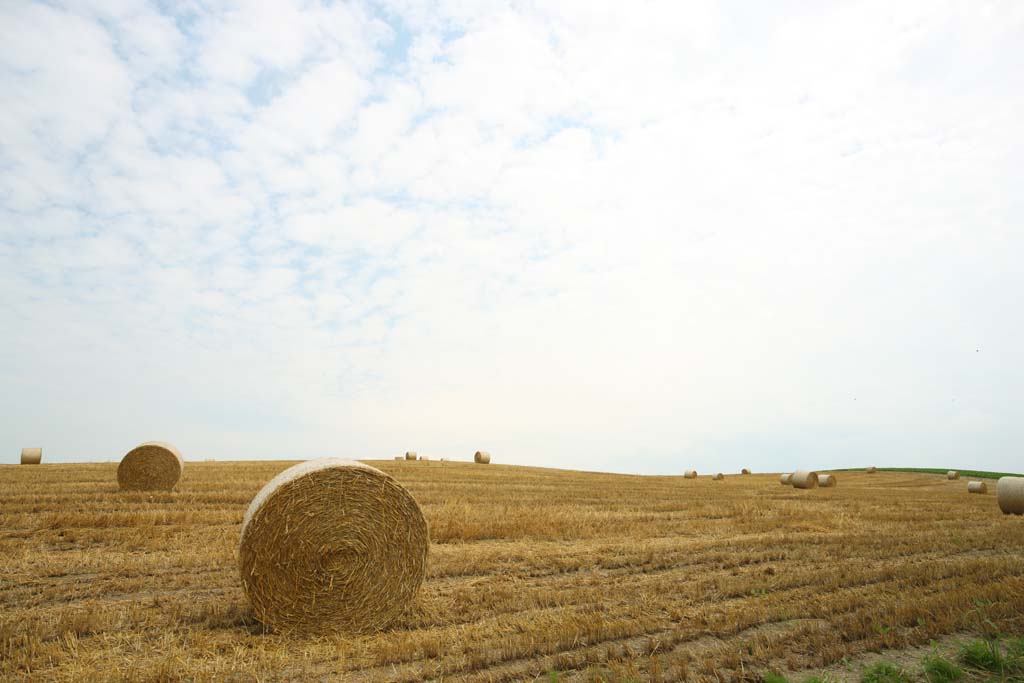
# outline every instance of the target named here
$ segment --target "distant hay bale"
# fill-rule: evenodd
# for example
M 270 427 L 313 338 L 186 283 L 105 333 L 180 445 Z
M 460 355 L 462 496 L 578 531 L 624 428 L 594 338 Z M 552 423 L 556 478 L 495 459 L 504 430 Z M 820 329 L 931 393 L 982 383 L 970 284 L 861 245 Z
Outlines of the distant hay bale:
M 969 493 L 987 494 L 987 483 L 980 481 L 970 481 L 967 488 Z
M 41 464 L 42 450 L 41 448 L 23 448 L 21 451 L 20 463 L 23 465 L 34 464 Z
M 474 455 L 474 462 L 481 464 L 489 464 L 491 459 L 489 452 L 477 451 Z
M 744 468 L 741 470 L 741 474 L 744 475 L 750 475 L 751 473 L 750 469 Z
M 816 487 L 818 483 L 818 476 L 816 472 L 807 470 L 795 470 L 792 475 L 791 482 L 794 488 L 805 489 L 811 489 Z
M 720 472 L 713 475 L 712 480 L 718 481 L 719 480 L 724 480 L 724 474 Z
M 427 523 L 418 504 L 405 488 L 382 471 L 359 462 L 334 458 L 326 458 L 297 464 L 274 477 L 253 499 L 243 521 L 239 544 L 239 564 L 243 588 L 261 622 L 279 629 L 306 632 L 373 632 L 384 628 L 408 608 L 424 580 L 429 539 Z
M 780 475 L 780 483 L 783 485 L 792 485 L 792 473 L 784 473 Z
M 830 474 L 819 474 L 817 478 L 817 485 L 820 487 L 830 488 L 836 486 L 836 479 L 834 475 Z
M 424 456 L 419 456 L 419 460 L 422 461 L 428 461 L 430 460 L 429 456 Z
M 395 455 L 394 460 L 398 461 L 402 461 L 406 459 L 405 458 L 404 456 L 396 456 Z
M 1020 515 L 1024 514 L 1024 477 L 1000 477 L 997 482 L 997 501 L 1001 511 L 1005 514 L 1011 514 Z
M 122 459 L 117 470 L 118 486 L 123 490 L 172 490 L 180 478 L 184 465 L 183 457 L 173 445 L 161 442 L 146 442 L 129 451 Z
M 406 452 L 405 457 L 406 460 L 410 460 L 414 461 L 417 460 L 417 453 L 415 452 Z
M 692 479 L 697 478 L 698 475 L 696 470 L 688 470 L 684 472 L 684 478 L 688 479 Z
M 877 468 L 874 466 L 870 466 L 865 469 L 867 474 L 873 474 L 877 473 Z
M 960 477 L 959 471 L 949 470 L 946 475 L 948 480 L 958 480 Z

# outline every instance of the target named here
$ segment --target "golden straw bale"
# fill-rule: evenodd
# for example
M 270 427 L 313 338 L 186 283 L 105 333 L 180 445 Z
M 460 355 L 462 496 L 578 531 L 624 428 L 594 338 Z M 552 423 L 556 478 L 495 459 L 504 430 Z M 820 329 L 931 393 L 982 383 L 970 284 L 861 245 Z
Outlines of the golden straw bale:
M 21 451 L 21 457 L 20 462 L 22 465 L 31 464 L 41 464 L 42 450 L 41 448 L 23 448 Z
M 1001 477 L 997 482 L 997 502 L 1002 512 L 1006 514 L 1014 514 L 1019 515 L 1024 514 L 1024 477 Z
M 792 473 L 784 473 L 780 475 L 780 483 L 783 485 L 792 485 Z
M 306 632 L 370 632 L 383 629 L 409 608 L 424 579 L 429 541 L 427 523 L 416 500 L 396 480 L 375 468 L 356 461 L 327 458 L 297 464 L 274 477 L 254 498 L 243 520 L 239 546 L 239 564 L 244 591 L 252 603 L 257 617 L 265 624 L 283 630 Z
M 987 494 L 987 486 L 986 482 L 978 481 L 972 481 L 968 483 L 968 492 L 972 493 Z
M 874 466 L 870 466 L 865 469 L 866 473 L 870 474 L 874 474 L 877 472 L 877 468 Z
M 406 460 L 410 460 L 414 461 L 417 460 L 417 453 L 415 452 L 406 452 L 405 457 Z
M 960 477 L 959 471 L 949 470 L 946 475 L 948 480 L 958 480 Z
M 179 451 L 172 445 L 162 442 L 146 442 L 129 451 L 122 459 L 117 470 L 118 486 L 123 490 L 172 490 L 180 479 L 184 465 L 183 459 Z
M 818 476 L 816 472 L 807 470 L 795 470 L 792 475 L 791 482 L 794 488 L 805 489 L 811 489 L 816 487 L 818 483 Z
M 713 475 L 712 480 L 718 481 L 719 480 L 724 480 L 724 474 L 720 472 Z
M 689 479 L 693 479 L 697 477 L 698 475 L 696 470 L 688 470 L 684 472 L 684 478 Z
M 836 479 L 834 475 L 830 474 L 819 474 L 817 478 L 819 487 L 831 488 L 836 486 Z
M 741 474 L 744 475 L 750 475 L 751 473 L 750 469 L 744 468 L 741 470 Z
M 489 464 L 491 459 L 489 452 L 477 451 L 474 455 L 474 462 L 481 464 Z

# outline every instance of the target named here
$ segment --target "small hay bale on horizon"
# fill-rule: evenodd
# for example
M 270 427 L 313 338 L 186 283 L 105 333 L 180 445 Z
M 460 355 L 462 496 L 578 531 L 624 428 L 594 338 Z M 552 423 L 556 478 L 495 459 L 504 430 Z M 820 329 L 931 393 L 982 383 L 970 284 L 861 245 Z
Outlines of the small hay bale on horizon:
M 780 484 L 785 485 L 792 485 L 792 473 L 781 473 L 780 476 Z
M 808 470 L 795 470 L 792 475 L 791 482 L 794 488 L 803 489 L 812 489 L 817 487 L 818 483 L 818 476 L 816 472 Z
M 421 461 L 427 462 L 430 460 L 429 456 L 426 456 L 424 455 L 417 458 Z
M 695 479 L 698 475 L 696 470 L 686 470 L 683 475 L 685 479 Z
M 874 466 L 870 466 L 866 468 L 865 472 L 868 474 L 873 474 L 877 473 L 877 468 Z
M 120 462 L 117 472 L 118 483 L 121 490 L 172 490 L 180 479 L 184 466 L 184 461 L 180 453 L 173 445 L 163 442 L 146 442 L 129 451 Z
M 383 629 L 408 610 L 425 577 L 429 537 L 427 523 L 417 502 L 407 490 L 391 476 L 364 463 L 336 458 L 324 458 L 294 465 L 275 476 L 254 497 L 244 518 L 239 539 L 239 566 L 243 588 L 261 622 L 277 630 L 309 633 L 332 632 L 369 633 Z
M 413 461 L 417 460 L 417 453 L 412 451 L 408 452 L 406 452 L 405 457 L 406 460 L 410 460 Z
M 744 475 L 749 475 L 751 474 L 751 470 L 747 468 L 743 468 L 741 471 L 741 474 Z
M 717 481 L 724 480 L 724 474 L 720 472 L 718 472 L 712 476 L 712 481 Z
M 836 477 L 832 474 L 819 474 L 817 478 L 819 487 L 827 488 L 831 488 L 836 486 Z
M 1002 477 L 997 480 L 997 501 L 1001 511 L 1005 514 L 1024 515 L 1024 477 Z
M 474 455 L 474 462 L 480 464 L 489 464 L 491 460 L 490 452 L 477 451 Z
M 20 464 L 24 465 L 37 464 L 41 464 L 42 452 L 42 448 L 23 448 L 21 451 L 20 460 Z
M 949 470 L 946 475 L 948 480 L 959 480 L 960 476 L 959 472 L 954 470 Z
M 968 485 L 967 489 L 969 493 L 986 494 L 987 492 L 987 486 L 986 482 L 980 481 L 970 481 Z

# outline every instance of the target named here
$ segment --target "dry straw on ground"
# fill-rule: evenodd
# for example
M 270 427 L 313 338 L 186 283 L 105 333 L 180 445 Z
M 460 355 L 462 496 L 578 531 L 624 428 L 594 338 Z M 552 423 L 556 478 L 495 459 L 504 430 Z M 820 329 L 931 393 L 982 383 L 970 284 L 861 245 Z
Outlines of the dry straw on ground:
M 481 464 L 489 464 L 491 458 L 489 452 L 477 451 L 474 455 L 474 462 Z
M 973 481 L 969 483 L 967 488 L 969 493 L 976 493 L 983 494 L 987 493 L 987 483 L 980 481 Z
M 792 485 L 792 473 L 784 473 L 780 475 L 780 484 L 785 485 Z
M 811 489 L 816 487 L 818 483 L 818 476 L 816 472 L 807 470 L 796 470 L 792 475 L 791 482 L 794 488 L 805 489 Z
M 877 468 L 874 466 L 870 466 L 865 469 L 867 474 L 873 474 L 877 473 Z
M 416 501 L 403 486 L 380 470 L 355 461 L 327 458 L 298 464 L 275 476 L 254 498 L 244 518 L 239 547 L 239 565 L 244 589 L 262 623 L 285 630 L 370 632 L 382 629 L 407 609 L 424 579 L 429 538 L 426 521 Z
M 817 482 L 819 487 L 830 488 L 836 486 L 836 479 L 834 475 L 830 474 L 818 474 Z
M 41 464 L 42 450 L 41 448 L 23 448 L 21 452 L 21 459 L 20 461 L 22 465 L 31 464 Z
M 741 474 L 746 475 L 750 475 L 751 473 L 750 469 L 744 468 L 741 470 Z
M 696 470 L 686 470 L 684 473 L 684 478 L 689 479 L 693 479 L 697 477 L 698 475 Z
M 724 474 L 720 472 L 713 475 L 712 480 L 716 480 L 716 481 L 720 480 L 724 480 Z
M 161 442 L 146 442 L 128 452 L 122 459 L 117 471 L 118 484 L 122 490 L 172 490 L 181 476 L 184 464 L 181 454 L 173 445 Z
M 415 452 L 406 452 L 405 457 L 406 460 L 410 460 L 414 461 L 417 460 L 417 453 Z
M 1024 513 L 1024 477 L 1002 477 L 997 482 L 997 501 L 999 506 L 1003 513 L 1020 515 Z

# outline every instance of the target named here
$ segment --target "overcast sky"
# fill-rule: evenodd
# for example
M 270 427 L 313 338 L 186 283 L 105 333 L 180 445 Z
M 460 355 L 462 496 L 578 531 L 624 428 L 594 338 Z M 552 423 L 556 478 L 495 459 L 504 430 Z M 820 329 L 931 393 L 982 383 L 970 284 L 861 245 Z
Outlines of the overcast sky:
M 170 440 L 190 459 L 389 457 L 409 450 L 452 459 L 489 449 L 495 462 L 647 473 L 905 465 L 1024 469 L 1024 3 L 908 1 L 805 3 L 384 1 L 367 3 L 74 2 L 67 5 L 0 0 L 0 431 L 1 461 L 16 462 L 21 446 L 43 446 L 45 461 L 116 460 L 142 440 Z

